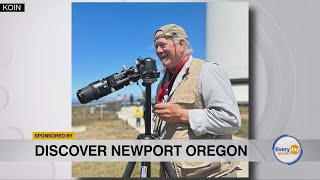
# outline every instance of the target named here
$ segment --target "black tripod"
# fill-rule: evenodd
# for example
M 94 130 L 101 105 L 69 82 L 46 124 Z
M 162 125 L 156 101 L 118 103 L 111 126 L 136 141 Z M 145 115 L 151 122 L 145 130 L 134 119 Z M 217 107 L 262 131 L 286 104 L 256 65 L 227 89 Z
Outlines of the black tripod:
M 142 140 L 157 140 L 159 139 L 158 135 L 152 134 L 151 133 L 151 86 L 152 82 L 144 81 L 143 84 L 146 88 L 146 93 L 145 110 L 144 114 L 145 122 L 145 134 L 139 134 L 137 138 L 137 139 Z M 145 178 L 150 178 L 151 176 L 151 163 L 149 162 L 142 162 L 141 165 L 140 173 L 140 177 Z M 169 177 L 177 177 L 173 168 L 170 162 L 161 162 L 162 165 Z M 123 178 L 127 178 L 131 177 L 132 172 L 136 163 L 137 162 L 128 162 L 125 171 L 123 175 Z
M 145 134 L 141 134 L 136 138 L 141 140 L 148 139 L 159 139 L 158 135 L 151 134 L 151 84 L 155 82 L 160 75 L 160 72 L 157 72 L 156 61 L 151 58 L 147 58 L 143 59 L 140 56 L 135 62 L 136 66 L 128 69 L 124 68 L 120 73 L 115 73 L 109 76 L 89 84 L 89 85 L 77 91 L 77 96 L 79 100 L 82 104 L 88 103 L 95 99 L 96 100 L 120 89 L 127 86 L 133 82 L 137 82 L 141 78 L 143 81 L 142 85 L 146 86 L 146 96 L 144 117 L 145 119 Z M 150 169 L 150 162 L 142 162 L 141 166 L 141 170 L 140 177 L 150 177 L 151 172 Z M 166 171 L 169 177 L 177 177 L 170 162 L 163 162 L 162 165 Z M 124 173 L 123 177 L 126 178 L 130 177 L 136 162 L 128 162 L 126 169 Z

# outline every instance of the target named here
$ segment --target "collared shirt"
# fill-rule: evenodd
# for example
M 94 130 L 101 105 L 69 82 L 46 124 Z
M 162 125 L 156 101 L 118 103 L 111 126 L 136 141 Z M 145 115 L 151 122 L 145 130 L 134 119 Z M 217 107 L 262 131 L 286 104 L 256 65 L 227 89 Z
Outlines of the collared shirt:
M 202 96 L 205 108 L 203 109 L 189 109 L 189 122 L 190 126 L 193 131 L 197 136 L 208 133 L 211 134 L 220 135 L 231 134 L 235 132 L 239 129 L 241 125 L 241 121 L 239 109 L 232 88 L 230 81 L 227 74 L 219 64 L 211 62 L 205 62 L 202 66 L 199 75 L 199 89 Z M 189 59 L 186 63 L 177 76 L 174 82 L 170 91 L 166 91 L 167 93 L 164 97 L 165 101 L 167 101 L 175 90 L 182 80 L 184 75 L 191 64 L 193 58 L 191 55 Z M 166 74 L 163 78 L 164 83 L 169 82 L 169 78 Z

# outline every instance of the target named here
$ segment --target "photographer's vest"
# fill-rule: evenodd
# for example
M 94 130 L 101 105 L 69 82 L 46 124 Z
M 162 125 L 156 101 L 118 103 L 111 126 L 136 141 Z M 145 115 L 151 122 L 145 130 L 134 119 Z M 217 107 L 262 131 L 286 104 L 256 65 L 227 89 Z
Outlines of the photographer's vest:
M 199 88 L 199 74 L 201 67 L 205 61 L 197 59 L 193 59 L 191 64 L 185 75 L 180 83 L 174 91 L 169 98 L 169 103 L 174 103 L 179 105 L 186 109 L 203 109 L 205 108 Z M 237 163 L 225 162 L 171 162 L 174 168 L 178 177 L 220 177 L 230 172 L 236 167 Z M 164 127 L 163 132 L 162 138 L 165 139 L 232 139 L 232 135 L 219 135 L 205 134 L 200 136 L 196 136 L 191 128 L 189 124 L 183 123 L 166 123 Z

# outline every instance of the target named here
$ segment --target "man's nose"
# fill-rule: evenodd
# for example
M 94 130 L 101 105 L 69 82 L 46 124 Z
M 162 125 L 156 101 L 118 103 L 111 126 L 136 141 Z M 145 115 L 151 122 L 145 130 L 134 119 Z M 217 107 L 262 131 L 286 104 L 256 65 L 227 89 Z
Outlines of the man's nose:
M 163 50 L 159 45 L 156 49 L 156 53 L 162 53 L 163 51 Z

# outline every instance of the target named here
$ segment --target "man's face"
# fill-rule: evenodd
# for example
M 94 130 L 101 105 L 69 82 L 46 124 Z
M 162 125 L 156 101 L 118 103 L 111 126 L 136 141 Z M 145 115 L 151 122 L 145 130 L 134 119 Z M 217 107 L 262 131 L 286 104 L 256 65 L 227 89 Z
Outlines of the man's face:
M 167 38 L 161 38 L 157 40 L 154 43 L 156 51 L 156 55 L 158 56 L 162 63 L 164 67 L 168 68 L 173 73 L 179 63 L 183 56 L 184 50 L 184 43 L 183 41 L 178 43 L 179 44 L 174 44 L 174 42 L 171 38 L 165 39 Z M 155 37 L 156 37 L 160 35 L 164 33 L 162 31 L 158 31 L 155 35 Z

